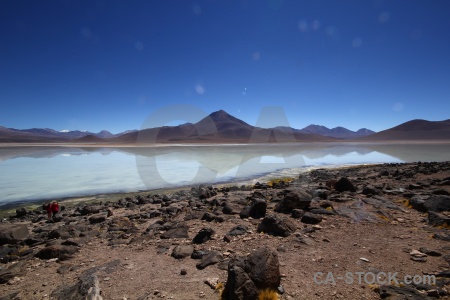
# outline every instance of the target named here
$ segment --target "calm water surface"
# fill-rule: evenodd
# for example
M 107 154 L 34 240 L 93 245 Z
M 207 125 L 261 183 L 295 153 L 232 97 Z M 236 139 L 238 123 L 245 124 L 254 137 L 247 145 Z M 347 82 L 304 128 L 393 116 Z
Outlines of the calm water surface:
M 0 205 L 37 200 L 107 193 L 146 190 L 186 185 L 244 180 L 265 175 L 266 177 L 285 175 L 295 176 L 302 172 L 318 166 L 334 166 L 355 164 L 408 162 L 421 161 L 450 161 L 450 144 L 366 144 L 334 143 L 332 144 L 269 144 L 247 145 L 212 145 L 192 146 L 186 145 L 155 147 L 126 147 L 104 148 L 86 147 L 82 148 L 68 147 L 0 147 Z

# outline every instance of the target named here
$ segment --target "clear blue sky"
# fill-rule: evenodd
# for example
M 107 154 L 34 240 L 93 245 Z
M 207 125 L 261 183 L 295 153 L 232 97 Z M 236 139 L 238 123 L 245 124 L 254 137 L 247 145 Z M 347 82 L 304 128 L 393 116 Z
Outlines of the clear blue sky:
M 219 0 L 179 1 L 58 0 L 0 0 L 0 126 L 19 128 L 46 127 L 58 130 L 75 129 L 95 131 L 106 129 L 115 133 L 140 127 L 148 115 L 169 104 L 191 104 L 209 113 L 222 109 L 254 126 L 262 106 L 282 106 L 292 127 L 301 128 L 313 123 L 330 127 L 343 126 L 353 130 L 365 127 L 378 131 L 389 128 L 412 119 L 444 120 L 450 117 L 450 0 L 369 0 L 326 1 L 322 0 Z

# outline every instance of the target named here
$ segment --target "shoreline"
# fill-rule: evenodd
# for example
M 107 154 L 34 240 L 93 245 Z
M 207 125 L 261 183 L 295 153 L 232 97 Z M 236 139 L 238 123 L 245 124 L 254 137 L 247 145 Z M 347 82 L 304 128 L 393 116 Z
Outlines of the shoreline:
M 62 205 L 70 207 L 83 203 L 89 204 L 93 202 L 115 202 L 127 197 L 145 196 L 159 194 L 169 194 L 184 190 L 188 190 L 194 187 L 203 186 L 213 186 L 219 188 L 230 186 L 246 186 L 250 185 L 250 190 L 256 182 L 265 183 L 273 179 L 278 179 L 284 177 L 295 178 L 291 176 L 284 176 L 279 173 L 284 172 L 297 172 L 296 177 L 302 174 L 308 173 L 317 169 L 331 169 L 338 170 L 352 168 L 359 168 L 367 166 L 376 166 L 384 163 L 373 163 L 369 164 L 351 164 L 329 165 L 307 166 L 300 168 L 290 168 L 278 170 L 264 174 L 259 174 L 248 178 L 221 182 L 211 182 L 199 184 L 192 184 L 169 187 L 165 187 L 148 190 L 142 190 L 126 192 L 122 192 L 100 193 L 76 196 L 58 197 L 52 197 L 29 200 L 21 200 L 10 203 L 0 204 L 0 218 L 5 218 L 15 214 L 16 210 L 20 208 L 35 209 L 52 200 L 56 200 Z
M 188 146 L 215 146 L 220 145 L 227 146 L 240 145 L 238 146 L 251 145 L 278 144 L 291 144 L 296 145 L 311 144 L 322 144 L 326 145 L 333 144 L 384 144 L 388 145 L 403 144 L 450 144 L 450 139 L 426 139 L 424 140 L 416 139 L 411 140 L 349 140 L 327 141 L 309 141 L 287 142 L 270 142 L 252 143 L 244 142 L 246 143 L 219 141 L 216 142 L 202 143 L 140 143 L 80 143 L 66 142 L 42 143 L 0 142 L 0 148 L 13 147 L 93 147 L 107 148 L 126 147 L 134 147 L 138 148 L 153 147 L 165 147 Z

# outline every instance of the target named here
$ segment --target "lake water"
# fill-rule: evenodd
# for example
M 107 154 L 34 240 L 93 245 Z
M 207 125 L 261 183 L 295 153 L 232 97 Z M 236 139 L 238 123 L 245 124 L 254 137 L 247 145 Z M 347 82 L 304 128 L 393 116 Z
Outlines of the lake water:
M 264 144 L 242 145 L 208 145 L 194 146 L 184 145 L 153 147 L 122 147 L 106 148 L 84 147 L 24 147 L 0 147 L 0 205 L 38 200 L 119 192 L 127 192 L 196 184 L 240 181 L 258 177 L 295 176 L 302 172 L 318 166 L 333 166 L 357 164 L 410 162 L 419 161 L 450 161 L 450 144 L 373 144 L 331 143 L 315 144 Z

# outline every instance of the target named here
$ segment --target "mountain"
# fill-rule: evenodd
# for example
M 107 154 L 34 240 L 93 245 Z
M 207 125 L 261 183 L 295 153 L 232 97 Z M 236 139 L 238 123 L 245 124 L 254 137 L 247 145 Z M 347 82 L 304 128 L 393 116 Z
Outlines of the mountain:
M 253 126 L 221 110 L 211 113 L 211 114 L 194 124 L 188 123 L 176 126 L 165 126 L 140 130 L 131 130 L 117 134 L 113 134 L 105 130 L 95 133 L 84 131 L 57 131 L 46 128 L 42 129 L 36 128 L 21 130 L 0 126 L 0 142 L 21 142 L 44 143 L 59 142 L 68 143 L 72 142 L 79 143 L 204 143 L 238 143 L 283 142 L 315 142 L 338 141 L 342 139 L 360 141 L 385 140 L 440 139 L 450 139 L 450 120 L 438 121 L 414 120 L 404 123 L 392 128 L 376 133 L 364 127 L 355 132 L 342 127 L 329 128 L 319 125 L 310 125 L 300 130 L 284 126 L 269 128 L 262 128 Z
M 166 126 L 142 130 L 137 132 L 133 132 L 110 140 L 119 143 L 127 143 L 131 142 L 144 143 L 152 143 L 156 142 L 161 143 L 248 143 L 271 142 L 325 141 L 331 141 L 336 139 L 313 134 L 308 134 L 302 133 L 295 129 L 278 127 L 268 129 L 257 127 L 250 125 L 245 122 L 230 115 L 222 110 L 220 110 L 212 113 L 195 124 L 188 123 L 177 126 Z
M 98 133 L 92 133 L 92 132 L 76 130 L 72 131 L 67 130 L 59 131 L 47 128 L 16 129 L 3 127 L 0 126 L 0 142 L 66 142 L 79 139 L 88 136 L 93 136 L 99 138 L 98 142 L 99 141 L 105 141 L 102 139 L 107 139 L 120 136 L 127 133 L 135 131 L 130 130 L 122 133 L 114 134 L 110 133 L 109 131 L 103 130 Z
M 442 121 L 431 121 L 416 119 L 401 124 L 392 128 L 361 138 L 361 140 L 427 140 L 450 139 L 450 119 Z
M 324 126 L 312 124 L 300 130 L 300 132 L 311 134 L 315 134 L 337 138 L 342 139 L 351 139 L 370 135 L 376 132 L 364 128 L 360 129 L 355 132 L 350 130 L 343 127 L 337 127 L 330 129 Z

